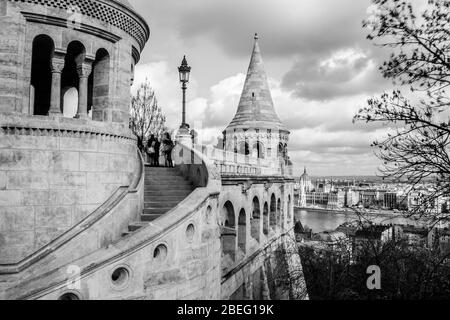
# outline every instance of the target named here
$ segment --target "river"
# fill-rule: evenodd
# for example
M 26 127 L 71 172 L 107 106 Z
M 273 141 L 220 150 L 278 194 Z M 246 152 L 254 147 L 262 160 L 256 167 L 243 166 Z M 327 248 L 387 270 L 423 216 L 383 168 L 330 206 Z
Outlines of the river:
M 300 221 L 304 227 L 309 227 L 315 233 L 334 230 L 341 225 L 345 223 L 357 220 L 357 215 L 350 213 L 339 213 L 327 211 L 313 210 L 307 210 L 296 208 L 295 211 L 296 221 Z M 409 225 L 422 226 L 425 224 L 401 217 L 390 217 L 385 215 L 371 217 L 371 220 L 376 223 L 381 224 L 390 225 L 388 224 Z

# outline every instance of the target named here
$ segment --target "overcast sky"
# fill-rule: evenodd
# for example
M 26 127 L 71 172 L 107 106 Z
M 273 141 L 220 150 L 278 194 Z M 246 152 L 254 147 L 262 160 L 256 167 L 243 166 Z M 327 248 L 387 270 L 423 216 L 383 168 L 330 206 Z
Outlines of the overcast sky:
M 352 125 L 353 115 L 365 105 L 367 98 L 390 89 L 392 85 L 381 77 L 377 68 L 386 54 L 366 39 L 367 31 L 362 29 L 362 20 L 367 17 L 370 0 L 191 0 L 187 1 L 171 0 L 129 0 L 150 25 L 151 33 L 150 40 L 136 69 L 135 85 L 148 77 L 157 94 L 159 102 L 168 118 L 168 125 L 176 129 L 181 121 L 181 92 L 178 81 L 177 69 L 185 53 L 192 68 L 192 79 L 188 93 L 188 121 L 191 125 L 201 123 L 209 141 L 214 141 L 232 119 L 236 111 L 249 62 L 255 31 L 260 35 L 260 44 L 277 112 L 292 133 L 289 148 L 290 155 L 298 173 L 307 165 L 310 175 L 371 175 L 376 173 L 379 163 L 370 147 L 371 142 L 384 134 L 385 129 L 363 124 Z

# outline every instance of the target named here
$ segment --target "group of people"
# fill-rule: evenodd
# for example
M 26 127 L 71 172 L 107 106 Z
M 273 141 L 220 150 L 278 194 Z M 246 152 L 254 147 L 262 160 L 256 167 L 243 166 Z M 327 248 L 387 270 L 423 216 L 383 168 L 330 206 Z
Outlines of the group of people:
M 161 141 L 152 133 L 147 143 L 146 148 L 146 152 L 148 156 L 150 165 L 154 167 L 159 167 L 160 163 L 159 161 L 161 153 L 163 154 L 165 161 L 165 167 L 173 167 L 172 154 L 173 149 L 175 145 L 171 138 L 170 134 L 166 132 L 163 135 Z

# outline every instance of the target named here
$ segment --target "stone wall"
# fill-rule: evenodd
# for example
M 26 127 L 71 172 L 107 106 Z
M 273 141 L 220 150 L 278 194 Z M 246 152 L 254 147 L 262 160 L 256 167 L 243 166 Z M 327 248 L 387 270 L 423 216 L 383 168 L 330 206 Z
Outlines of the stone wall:
M 3 117 L 0 122 L 0 264 L 16 263 L 48 243 L 75 225 L 106 201 L 120 186 L 131 185 L 137 166 L 135 140 L 124 131 L 122 135 L 120 130 L 107 130 L 105 125 L 87 120 L 83 122 L 73 119 L 53 119 L 46 117 Z

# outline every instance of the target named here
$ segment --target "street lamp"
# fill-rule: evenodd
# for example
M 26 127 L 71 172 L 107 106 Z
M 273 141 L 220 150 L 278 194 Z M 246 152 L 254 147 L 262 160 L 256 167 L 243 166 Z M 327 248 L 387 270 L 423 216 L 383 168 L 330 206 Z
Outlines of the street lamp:
M 189 83 L 190 74 L 191 68 L 188 64 L 187 60 L 185 55 L 179 68 L 178 67 L 179 73 L 180 81 L 182 85 L 183 98 L 182 103 L 182 123 L 180 129 L 185 130 L 189 130 L 189 126 L 186 122 L 186 95 L 187 83 Z

